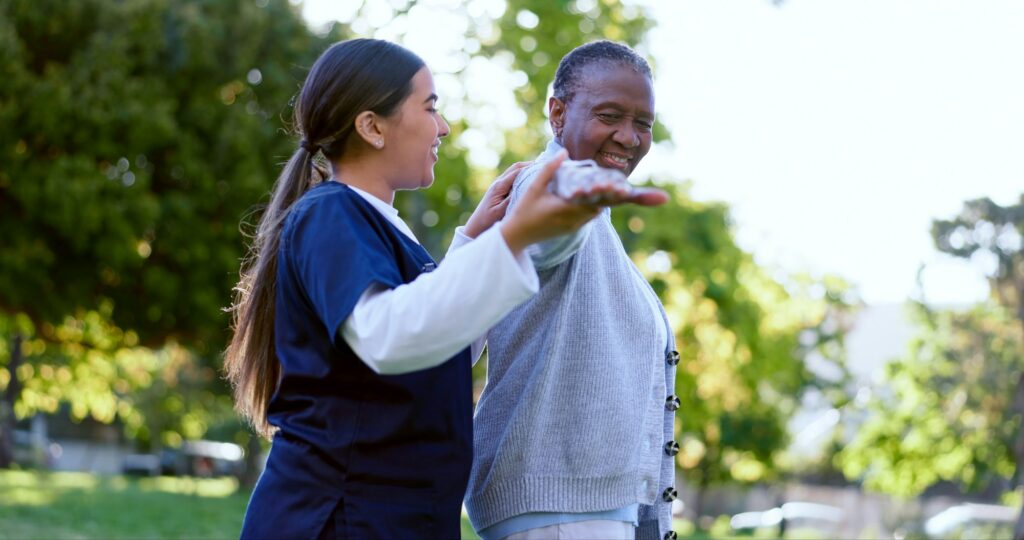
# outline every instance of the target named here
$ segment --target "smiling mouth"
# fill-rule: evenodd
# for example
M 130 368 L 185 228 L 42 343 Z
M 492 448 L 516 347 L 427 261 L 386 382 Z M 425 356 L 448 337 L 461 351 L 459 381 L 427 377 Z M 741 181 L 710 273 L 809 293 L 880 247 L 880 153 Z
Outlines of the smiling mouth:
M 601 151 L 599 152 L 600 156 L 604 158 L 605 161 L 614 166 L 621 168 L 625 168 L 628 164 L 630 159 L 628 157 L 610 153 Z

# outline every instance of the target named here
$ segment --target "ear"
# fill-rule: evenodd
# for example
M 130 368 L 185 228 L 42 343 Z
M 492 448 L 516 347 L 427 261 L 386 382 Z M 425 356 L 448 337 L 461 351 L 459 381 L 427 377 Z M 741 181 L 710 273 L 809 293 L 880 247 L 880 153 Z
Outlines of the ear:
M 565 103 L 553 96 L 549 100 L 548 104 L 549 112 L 549 120 L 556 140 L 560 138 L 562 130 L 564 126 L 566 108 Z
M 379 149 L 383 147 L 384 141 L 384 127 L 382 124 L 382 118 L 372 111 L 364 111 L 356 116 L 354 124 L 355 131 L 364 142 L 370 146 Z

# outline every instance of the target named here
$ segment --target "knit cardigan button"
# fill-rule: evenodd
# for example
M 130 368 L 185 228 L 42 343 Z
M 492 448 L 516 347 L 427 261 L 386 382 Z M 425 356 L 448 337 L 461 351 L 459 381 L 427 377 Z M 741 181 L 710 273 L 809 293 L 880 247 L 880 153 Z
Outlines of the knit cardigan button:
M 664 534 L 664 540 L 677 540 L 678 537 L 676 532 L 671 530 Z
M 680 399 L 676 395 L 671 395 L 666 398 L 665 406 L 667 410 L 672 411 L 676 411 L 680 407 L 681 403 Z
M 664 452 L 669 456 L 674 456 L 680 451 L 680 447 L 678 443 L 674 441 L 670 441 L 664 445 Z
M 672 487 L 668 487 L 662 492 L 662 497 L 665 502 L 672 502 L 678 497 L 678 493 L 676 489 Z
M 668 365 L 673 366 L 677 365 L 680 360 L 680 354 L 674 350 L 669 352 L 666 356 L 666 361 Z

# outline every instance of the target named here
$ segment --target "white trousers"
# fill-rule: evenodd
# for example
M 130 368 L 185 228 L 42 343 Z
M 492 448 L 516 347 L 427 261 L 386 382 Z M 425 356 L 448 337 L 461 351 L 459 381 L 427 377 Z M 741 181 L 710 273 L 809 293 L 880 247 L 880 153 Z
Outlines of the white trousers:
M 503 540 L 635 540 L 635 526 L 631 523 L 623 521 L 607 520 L 587 520 L 574 522 L 557 524 L 543 527 L 530 529 L 509 535 Z

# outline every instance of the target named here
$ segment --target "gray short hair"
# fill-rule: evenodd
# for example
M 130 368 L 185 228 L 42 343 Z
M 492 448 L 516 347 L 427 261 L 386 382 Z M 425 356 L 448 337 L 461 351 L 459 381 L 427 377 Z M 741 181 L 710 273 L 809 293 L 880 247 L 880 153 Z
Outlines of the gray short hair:
M 607 40 L 601 40 L 588 43 L 575 48 L 562 58 L 557 69 L 553 86 L 553 95 L 564 103 L 570 101 L 581 84 L 586 68 L 596 64 L 617 65 L 628 67 L 650 78 L 652 77 L 651 69 L 647 61 L 632 49 L 627 46 Z

